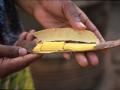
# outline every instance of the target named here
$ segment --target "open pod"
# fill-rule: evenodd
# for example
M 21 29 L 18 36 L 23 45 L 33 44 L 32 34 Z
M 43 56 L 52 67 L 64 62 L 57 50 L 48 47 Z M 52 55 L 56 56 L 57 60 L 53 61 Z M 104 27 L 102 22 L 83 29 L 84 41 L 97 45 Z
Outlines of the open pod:
M 94 48 L 98 43 L 99 45 L 99 41 L 98 39 L 94 34 L 94 33 L 88 30 L 77 30 L 70 28 L 53 28 L 51 29 L 47 29 L 39 31 L 34 33 L 34 35 L 36 38 L 36 45 L 33 49 L 32 51 L 35 53 L 45 53 L 60 52 L 64 52 L 75 51 L 73 52 L 80 51 L 80 52 L 94 50 Z
M 25 40 L 19 43 L 17 43 L 17 45 L 25 48 L 29 51 L 27 52 L 34 53 L 45 53 L 62 52 L 78 52 L 93 51 L 106 49 L 118 46 L 120 46 L 120 39 L 112 41 L 108 41 L 101 43 L 100 43 L 98 39 L 95 35 L 94 33 L 89 30 L 77 30 L 70 28 L 50 28 L 52 29 L 47 29 L 35 32 L 34 35 L 37 38 L 33 41 L 27 41 Z

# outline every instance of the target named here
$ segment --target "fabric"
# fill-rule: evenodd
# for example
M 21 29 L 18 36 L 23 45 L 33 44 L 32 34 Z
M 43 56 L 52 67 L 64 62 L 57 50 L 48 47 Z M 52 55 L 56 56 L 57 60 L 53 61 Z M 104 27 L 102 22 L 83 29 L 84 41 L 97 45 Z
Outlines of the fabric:
M 16 40 L 19 34 L 20 34 L 22 30 L 20 26 L 20 24 L 18 20 L 18 16 L 16 12 L 15 3 L 13 0 L 0 0 L 0 41 L 1 39 L 2 43 L 7 44 L 13 44 Z
M 0 43 L 4 44 L 8 44 L 10 45 L 14 44 L 14 43 L 17 39 L 19 35 L 22 31 L 20 23 L 18 19 L 17 10 L 16 12 L 15 3 L 13 0 L 0 0 Z M 10 90 L 21 90 L 30 89 L 34 90 L 32 80 L 30 73 L 29 68 L 25 68 L 27 69 L 21 70 L 21 71 L 8 76 L 8 77 L 1 79 L 0 80 L 0 90 L 5 90 L 3 89 Z

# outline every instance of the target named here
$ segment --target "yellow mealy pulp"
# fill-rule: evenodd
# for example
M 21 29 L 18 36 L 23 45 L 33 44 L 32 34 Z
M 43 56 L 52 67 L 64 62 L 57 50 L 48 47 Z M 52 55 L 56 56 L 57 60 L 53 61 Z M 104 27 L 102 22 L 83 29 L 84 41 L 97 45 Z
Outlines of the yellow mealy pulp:
M 86 51 L 93 50 L 95 48 L 93 47 L 97 45 L 95 44 L 91 44 L 77 43 L 66 43 L 64 46 L 65 51 L 66 50 L 73 51 Z
M 38 43 L 33 49 L 33 52 L 40 53 L 44 51 L 45 52 L 50 52 L 65 51 L 87 51 L 95 49 L 94 48 L 95 45 L 96 47 L 96 44 L 89 44 L 85 43 L 87 44 L 83 43 L 73 43 L 59 42 L 43 42 L 41 43 L 42 42 Z

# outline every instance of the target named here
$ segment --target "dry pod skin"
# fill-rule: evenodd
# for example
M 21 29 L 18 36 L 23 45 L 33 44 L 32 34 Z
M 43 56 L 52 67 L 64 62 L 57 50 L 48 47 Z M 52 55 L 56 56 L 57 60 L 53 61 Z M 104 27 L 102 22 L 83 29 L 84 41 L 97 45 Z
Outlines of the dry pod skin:
M 108 41 L 101 43 L 100 43 L 98 39 L 94 34 L 94 33 L 88 30 L 84 30 L 80 31 L 81 30 L 75 30 L 71 28 L 53 28 L 51 29 L 47 29 L 39 31 L 34 33 L 34 36 L 37 38 L 33 41 L 28 41 L 24 40 L 21 42 L 17 43 L 17 46 L 20 46 L 27 49 L 29 51 L 27 52 L 34 53 L 45 53 L 62 52 L 78 52 L 93 51 L 107 49 L 112 48 L 118 46 L 120 46 L 120 39 L 112 41 Z
M 52 29 L 47 29 L 39 31 L 34 33 L 34 35 L 37 39 L 39 41 L 71 41 L 76 42 L 74 41 L 78 42 L 77 41 L 79 42 L 92 43 L 99 43 L 99 42 L 98 38 L 94 35 L 94 33 L 89 30 L 77 30 L 70 28 L 50 28 Z
M 99 45 L 99 41 L 98 39 L 93 32 L 92 32 L 88 30 L 84 30 L 80 31 L 81 30 L 75 30 L 71 28 L 54 28 L 50 29 L 47 29 L 39 31 L 34 33 L 34 35 L 36 38 L 36 43 L 37 43 L 35 47 L 34 47 L 32 51 L 35 53 L 45 53 L 60 52 L 78 51 L 82 52 L 85 51 L 89 51 L 94 50 L 94 48 L 98 43 Z

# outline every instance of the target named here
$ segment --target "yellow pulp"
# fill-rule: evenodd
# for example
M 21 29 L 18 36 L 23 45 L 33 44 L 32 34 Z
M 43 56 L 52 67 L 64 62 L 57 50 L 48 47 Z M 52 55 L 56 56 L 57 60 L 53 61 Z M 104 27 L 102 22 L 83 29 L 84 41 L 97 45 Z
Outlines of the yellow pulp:
M 39 43 L 33 48 L 33 52 L 40 53 L 44 52 L 45 53 L 55 52 L 64 51 L 62 52 L 67 51 L 86 51 L 93 50 L 96 45 L 97 44 L 89 44 L 85 43 L 87 44 L 83 43 L 72 43 L 58 42 L 42 42 L 44 43 Z
M 95 44 L 90 44 L 76 43 L 66 43 L 64 46 L 65 51 L 66 50 L 73 51 L 84 51 L 93 50 L 95 48 L 93 47 L 97 45 Z

